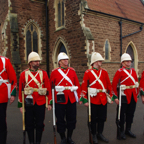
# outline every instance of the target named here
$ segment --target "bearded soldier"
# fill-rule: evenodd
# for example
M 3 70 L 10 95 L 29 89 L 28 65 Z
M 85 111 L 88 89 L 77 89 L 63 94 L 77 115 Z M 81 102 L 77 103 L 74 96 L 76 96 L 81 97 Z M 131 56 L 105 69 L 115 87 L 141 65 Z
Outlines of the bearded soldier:
M 87 70 L 86 71 L 84 75 L 82 84 L 81 88 L 83 97 L 83 102 L 85 106 L 87 106 L 89 105 L 88 100 L 88 88 L 87 90 L 88 84 L 88 80 L 89 82 L 90 91 L 89 91 L 91 106 L 91 129 L 93 137 L 93 143 L 95 144 L 99 143 L 98 142 L 97 138 L 105 142 L 108 142 L 108 138 L 107 140 L 102 134 L 104 127 L 104 122 L 106 121 L 107 113 L 107 94 L 108 92 L 111 98 L 112 96 L 112 90 L 110 80 L 108 74 L 108 73 L 105 69 L 101 68 L 102 62 L 104 60 L 100 53 L 94 52 L 91 57 L 91 64 L 92 68 Z M 96 127 L 97 124 L 97 129 Z
M 81 104 L 83 102 L 79 102 L 80 99 L 80 92 L 81 94 L 80 86 L 76 73 L 74 69 L 68 66 L 68 62 L 69 58 L 65 53 L 61 52 L 58 56 L 58 60 L 59 68 L 54 69 L 51 74 L 50 79 L 51 83 L 54 83 L 55 87 L 55 112 L 57 120 L 56 125 L 57 123 L 57 131 L 60 135 L 61 139 L 61 144 L 75 144 L 73 140 L 71 139 L 74 128 L 75 130 L 76 122 L 76 102 L 78 102 Z M 65 135 L 66 127 L 67 129 L 67 141 Z M 65 119 L 65 115 L 66 117 L 66 122 Z
M 131 126 L 133 121 L 134 113 L 135 111 L 138 94 L 139 93 L 138 89 L 139 83 L 138 85 L 138 80 L 136 72 L 132 67 L 131 69 L 131 62 L 132 60 L 129 54 L 125 53 L 121 56 L 121 60 L 122 68 L 118 69 L 113 79 L 112 85 L 113 91 L 113 98 L 115 101 L 117 105 L 119 105 L 119 99 L 121 96 L 121 105 L 120 120 L 120 124 L 119 122 L 120 127 L 121 137 L 118 137 L 118 135 L 117 135 L 117 139 L 124 139 L 125 141 L 126 137 L 125 134 L 133 138 L 136 138 L 136 135 L 131 132 Z M 118 96 L 117 87 L 117 85 L 120 85 L 121 93 L 122 94 Z M 124 132 L 124 126 L 126 120 L 126 129 Z M 118 115 L 118 107 L 117 108 L 117 117 Z M 119 118 L 116 118 L 116 123 L 118 119 Z
M 6 111 L 7 107 L 8 99 L 10 99 L 10 104 L 14 102 L 16 94 L 17 79 L 16 76 L 14 69 L 9 59 L 5 57 L 1 56 L 0 57 L 0 143 L 2 144 L 6 144 L 7 132 L 6 115 Z
M 51 93 L 51 89 L 49 79 L 47 74 L 45 70 L 39 69 L 40 62 L 41 60 L 37 52 L 31 52 L 28 57 L 28 59 L 29 69 L 24 70 L 21 74 L 20 76 L 19 87 L 19 91 L 18 108 L 19 106 L 21 113 L 22 111 L 22 87 L 24 87 L 25 107 L 25 113 L 26 131 L 27 131 L 30 144 L 34 144 L 34 129 L 36 126 L 36 144 L 40 144 L 43 130 L 44 128 L 45 109 L 46 99 L 46 95 L 48 98 L 48 103 L 50 104 L 50 102 L 52 98 Z M 48 106 L 48 110 L 51 110 L 51 105 L 49 105 Z

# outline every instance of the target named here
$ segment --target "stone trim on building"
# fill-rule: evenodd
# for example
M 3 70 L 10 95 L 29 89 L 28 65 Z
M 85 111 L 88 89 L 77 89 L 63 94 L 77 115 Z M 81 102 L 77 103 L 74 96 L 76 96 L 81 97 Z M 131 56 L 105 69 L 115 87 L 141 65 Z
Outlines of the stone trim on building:
M 70 67 L 70 62 L 71 56 L 70 51 L 68 45 L 68 44 L 62 37 L 58 37 L 55 43 L 53 50 L 52 59 L 54 67 L 55 68 L 59 67 L 58 66 L 57 57 L 59 53 L 59 47 L 61 43 L 64 45 L 67 52 L 67 54 L 69 58 L 69 65 Z
M 54 19 L 55 23 L 55 27 L 56 31 L 58 31 L 65 28 L 65 21 L 66 13 L 66 9 L 65 4 L 66 0 L 64 0 L 64 21 L 64 25 L 63 25 L 59 27 L 58 24 L 58 7 L 57 6 L 58 2 L 62 2 L 63 0 L 54 0 L 54 7 L 55 11 L 54 15 L 55 15 Z
M 108 39 L 106 39 L 104 43 L 103 52 L 104 50 L 104 57 L 105 61 L 104 59 L 104 62 L 110 62 L 111 60 L 111 48 L 110 43 Z M 106 41 L 108 41 L 108 50 L 109 56 L 108 60 L 105 59 L 105 47 Z
M 137 49 L 135 45 L 131 40 L 126 47 L 125 52 L 126 52 L 129 45 L 132 47 L 134 54 L 134 61 L 135 59 L 134 64 L 134 68 L 136 71 L 138 77 L 139 77 L 138 72 L 139 72 L 138 65 L 139 60 L 138 59 L 138 54 Z
M 42 39 L 41 38 L 43 37 L 43 33 L 42 35 L 43 31 L 40 29 L 42 28 L 38 26 L 40 25 L 36 23 L 38 22 L 34 22 L 36 21 L 31 19 L 29 20 L 28 20 L 22 29 L 23 32 L 22 33 L 24 37 L 24 43 L 25 41 L 24 46 L 25 50 L 24 51 L 25 55 L 24 59 L 27 64 L 27 59 L 26 44 L 26 34 L 28 26 L 32 24 L 37 28 L 38 40 L 38 54 L 40 55 L 41 61 L 42 59 Z

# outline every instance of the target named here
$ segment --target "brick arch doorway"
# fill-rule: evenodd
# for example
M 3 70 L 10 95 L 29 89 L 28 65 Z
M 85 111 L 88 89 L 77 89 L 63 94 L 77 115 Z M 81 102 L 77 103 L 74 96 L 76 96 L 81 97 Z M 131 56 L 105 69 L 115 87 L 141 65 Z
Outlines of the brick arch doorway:
M 60 40 L 59 39 L 55 47 L 55 49 L 53 55 L 54 68 L 57 68 L 58 66 L 57 58 L 59 53 L 62 52 L 66 53 L 68 56 L 69 58 L 69 54 L 66 44 L 64 43 Z M 69 60 L 69 66 L 70 64 L 70 58 Z
M 131 68 L 135 68 L 135 63 L 134 54 L 133 47 L 132 49 L 131 45 L 129 45 L 126 51 L 126 53 L 128 53 L 131 57 L 132 59 Z

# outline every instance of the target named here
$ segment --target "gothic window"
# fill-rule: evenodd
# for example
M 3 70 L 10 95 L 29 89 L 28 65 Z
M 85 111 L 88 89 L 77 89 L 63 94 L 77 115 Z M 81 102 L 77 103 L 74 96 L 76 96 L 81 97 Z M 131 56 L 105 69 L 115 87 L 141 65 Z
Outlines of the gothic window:
M 110 60 L 110 47 L 108 39 L 107 41 L 106 39 L 104 48 L 105 54 L 105 60 Z
M 129 45 L 126 52 L 127 53 L 131 56 L 132 59 L 131 68 L 135 68 L 134 61 L 134 52 L 131 46 Z
M 38 31 L 36 27 L 32 22 L 27 28 L 26 33 L 26 53 L 28 58 L 29 53 L 32 51 L 34 51 L 38 53 Z
M 59 27 L 64 26 L 64 9 L 65 5 L 64 7 L 65 3 L 64 5 L 64 0 L 57 0 L 57 26 Z
M 61 52 L 63 52 L 67 54 L 67 52 L 65 47 L 62 43 L 59 50 L 59 54 Z

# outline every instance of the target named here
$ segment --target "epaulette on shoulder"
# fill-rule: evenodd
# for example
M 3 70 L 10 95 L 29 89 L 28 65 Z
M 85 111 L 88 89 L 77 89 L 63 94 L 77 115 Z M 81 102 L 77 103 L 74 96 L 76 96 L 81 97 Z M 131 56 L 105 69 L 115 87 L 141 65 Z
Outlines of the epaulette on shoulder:
M 25 72 L 29 70 L 29 67 L 28 69 L 26 69 L 22 72 Z
M 134 71 L 136 70 L 134 68 L 130 68 Z
M 107 70 L 103 68 L 101 69 L 107 72 Z
M 0 56 L 3 58 L 8 59 L 8 58 L 4 56 Z
M 117 70 L 121 72 L 123 69 L 121 68 Z
M 93 69 L 89 69 L 85 71 L 87 73 L 91 71 Z
M 75 69 L 71 67 L 68 68 L 72 70 L 75 71 Z
M 52 72 L 58 69 L 60 67 L 53 69 Z

